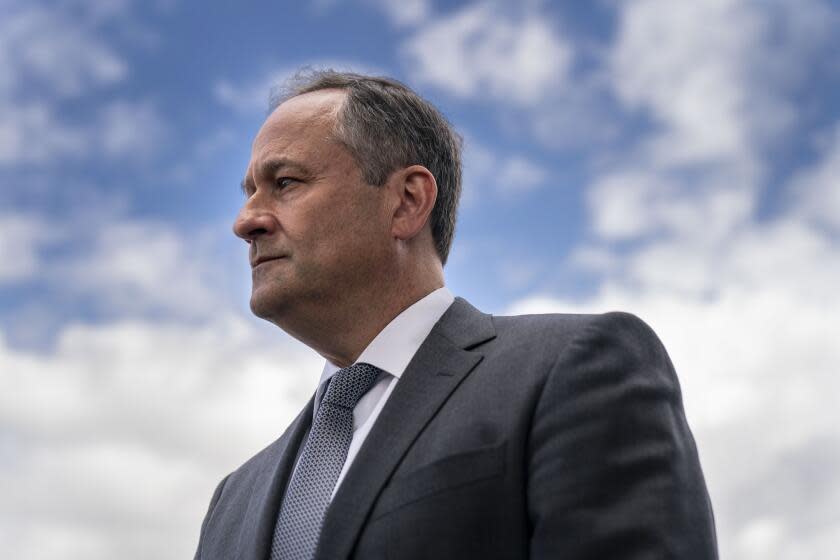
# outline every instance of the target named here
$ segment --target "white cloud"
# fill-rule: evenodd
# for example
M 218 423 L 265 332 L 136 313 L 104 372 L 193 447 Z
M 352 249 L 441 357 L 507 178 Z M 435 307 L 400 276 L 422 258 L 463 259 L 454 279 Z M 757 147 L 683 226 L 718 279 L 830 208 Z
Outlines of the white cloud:
M 274 73 L 268 77 L 253 83 L 236 85 L 226 80 L 221 80 L 216 83 L 213 90 L 214 96 L 219 103 L 242 113 L 267 111 L 269 104 L 269 93 L 273 87 L 287 79 L 292 75 L 291 71 Z
M 112 306 L 123 306 L 134 309 L 160 305 L 170 308 L 198 309 L 211 306 L 213 298 L 203 283 L 201 266 L 176 233 L 161 224 L 116 224 L 103 225 L 93 248 L 86 256 L 74 261 L 64 276 L 76 289 L 96 294 L 98 298 L 108 300 Z
M 597 153 L 603 151 L 604 147 L 620 138 L 624 121 L 616 112 L 612 98 L 606 86 L 609 82 L 605 78 L 603 70 L 599 68 L 588 73 L 580 72 L 567 80 L 568 86 L 551 94 L 539 104 L 531 108 L 525 118 L 516 115 L 513 121 L 527 123 L 533 136 L 545 146 L 556 151 L 575 150 L 590 150 Z
M 178 162 L 165 178 L 181 184 L 190 184 L 200 172 L 212 163 L 214 159 L 224 152 L 233 148 L 237 143 L 242 141 L 232 128 L 221 127 L 198 140 L 189 150 L 189 155 Z
M 107 158 L 144 158 L 157 151 L 168 132 L 168 127 L 157 109 L 150 102 L 121 100 L 101 101 L 83 118 L 72 121 L 65 116 L 70 105 L 78 112 L 77 99 L 113 88 L 125 79 L 129 72 L 127 63 L 101 36 L 100 27 L 115 19 L 127 19 L 129 4 L 124 2 L 109 3 L 108 7 L 69 2 L 50 9 L 24 4 L 17 5 L 0 23 L 0 165 L 7 166 L 36 164 L 55 165 L 61 161 L 103 156 Z M 125 28 L 141 32 L 128 22 Z
M 102 108 L 99 122 L 91 132 L 91 137 L 96 140 L 98 151 L 112 158 L 146 159 L 157 151 L 168 135 L 168 127 L 156 107 L 148 101 L 133 102 L 125 101 L 116 101 Z
M 542 1 L 517 4 L 489 1 L 477 1 L 442 15 L 428 14 L 403 37 L 400 52 L 412 83 L 433 86 L 465 100 L 477 99 L 496 103 L 497 118 L 508 132 L 519 131 L 531 135 L 548 148 L 560 150 L 587 148 L 614 140 L 619 133 L 619 122 L 607 111 L 613 95 L 608 91 L 607 73 L 602 69 L 574 68 L 578 59 L 588 58 L 599 60 L 603 55 L 591 45 L 571 43 L 557 25 L 557 19 Z
M 667 128 L 655 141 L 654 149 L 659 157 L 680 163 L 741 156 L 749 150 L 744 110 L 748 98 L 743 84 L 745 51 L 760 29 L 756 20 L 745 6 L 737 1 L 695 2 L 684 6 L 656 0 L 629 3 L 623 11 L 618 39 L 612 61 L 617 93 L 628 106 L 646 108 Z
M 17 104 L 0 104 L 0 164 L 42 163 L 53 159 L 66 157 L 73 158 L 81 157 L 89 151 L 89 132 L 84 127 L 62 123 L 55 113 L 52 105 L 40 102 L 29 102 Z
M 217 312 L 220 304 L 227 304 L 229 299 L 221 303 L 222 289 L 230 279 L 218 274 L 220 264 L 231 258 L 232 238 L 227 227 L 214 231 L 179 232 L 163 223 L 109 219 L 95 225 L 91 231 L 75 231 L 81 246 L 69 249 L 70 257 L 56 261 L 47 275 L 60 279 L 61 284 L 53 287 L 59 292 L 89 301 L 93 307 L 123 314 L 141 314 L 151 312 L 162 312 L 184 317 L 207 317 Z M 241 262 L 243 271 L 247 268 L 244 245 Z
M 507 199 L 525 195 L 538 189 L 545 184 L 549 177 L 549 172 L 543 165 L 520 153 L 504 155 L 494 153 L 486 146 L 467 136 L 463 156 L 463 191 L 462 204 L 467 207 L 481 198 L 492 194 Z
M 760 149 L 779 141 L 780 135 L 798 116 L 798 109 L 786 93 L 803 79 L 803 62 L 831 33 L 831 21 L 837 20 L 823 3 L 816 1 L 801 2 L 795 6 L 782 2 L 756 4 L 737 0 L 719 0 L 681 4 L 658 0 L 641 0 L 625 4 L 620 19 L 618 37 L 610 58 L 614 91 L 628 108 L 646 110 L 662 128 L 649 142 L 648 148 L 657 161 L 664 165 L 736 160 L 749 165 Z
M 127 65 L 115 51 L 97 37 L 96 33 L 87 24 L 57 10 L 49 10 L 35 6 L 28 6 L 23 9 L 12 10 L 0 23 L 0 99 L 18 92 L 26 81 L 31 81 L 61 97 L 75 97 L 92 87 L 117 82 L 128 74 Z
M 497 173 L 497 187 L 500 193 L 505 194 L 516 194 L 530 191 L 535 189 L 545 182 L 548 176 L 547 172 L 543 167 L 523 156 L 519 155 L 514 155 L 503 161 Z
M 746 145 L 741 109 L 746 100 L 741 84 L 742 73 L 739 67 L 743 45 L 756 30 L 735 2 L 699 2 L 686 6 L 677 6 L 671 3 L 650 1 L 634 3 L 626 9 L 614 64 L 617 78 L 618 93 L 628 105 L 650 108 L 659 119 L 670 126 L 670 133 L 659 140 L 658 149 L 681 161 L 693 161 L 742 153 Z M 722 25 L 723 21 L 737 19 L 742 25 Z M 697 26 L 696 21 L 704 21 L 705 25 Z
M 814 166 L 801 172 L 791 184 L 788 195 L 798 212 L 809 219 L 840 232 L 840 123 L 835 125 L 834 132 L 818 161 Z
M 642 173 L 627 172 L 626 173 L 603 176 L 587 191 L 590 206 L 597 209 L 593 216 L 594 220 L 593 228 L 599 236 L 609 239 L 619 239 L 644 235 L 656 229 L 659 224 L 654 223 L 652 217 L 654 201 L 657 191 L 661 189 L 658 184 L 660 178 Z
M 410 74 L 417 83 L 433 85 L 460 97 L 498 99 L 524 105 L 534 104 L 547 94 L 552 93 L 564 85 L 572 59 L 572 50 L 557 34 L 547 19 L 534 12 L 530 12 L 521 17 L 510 17 L 491 3 L 474 3 L 449 16 L 433 19 L 423 25 L 403 44 L 401 51 L 409 67 Z
M 169 128 L 157 109 L 149 102 L 114 101 L 97 108 L 89 122 L 82 124 L 69 124 L 62 119 L 56 105 L 52 103 L 30 102 L 0 106 L 0 165 L 43 164 L 54 164 L 63 159 L 74 160 L 91 157 L 103 157 L 113 159 L 145 159 L 157 152 L 169 133 Z
M 221 311 L 213 321 L 197 325 L 134 321 L 89 325 L 68 325 L 63 331 L 54 352 L 45 355 L 16 350 L 0 343 L 0 479 L 5 489 L 0 514 L 7 531 L 0 532 L 0 543 L 8 557 L 40 559 L 63 558 L 189 558 L 197 541 L 199 527 L 214 485 L 228 472 L 279 435 L 307 399 L 317 380 L 320 359 L 283 335 L 268 336 L 244 318 Z
M 183 234 L 164 224 L 101 215 L 101 209 L 90 219 L 52 220 L 46 229 L 38 216 L 6 217 L 0 222 L 3 238 L 22 236 L 35 245 L 5 248 L 0 256 L 31 261 L 27 273 L 51 284 L 48 292 L 62 302 L 93 298 L 118 318 L 89 323 L 75 317 L 69 323 L 57 308 L 50 317 L 58 326 L 54 344 L 42 340 L 38 351 L 14 347 L 15 331 L 29 326 L 13 323 L 0 332 L 0 474 L 4 498 L 0 504 L 0 546 L 10 558 L 181 558 L 192 554 L 211 491 L 220 478 L 279 435 L 313 391 L 322 361 L 317 355 L 276 330 L 244 316 L 230 297 L 224 252 L 229 250 L 213 233 L 196 230 Z M 49 259 L 40 253 L 46 243 L 71 243 Z M 243 276 L 248 273 L 243 243 L 240 262 Z M 51 238 L 37 243 L 39 231 L 50 231 Z
M 710 243 L 723 238 L 752 214 L 756 201 L 756 192 L 749 177 L 727 174 L 725 168 L 717 174 L 713 173 L 698 180 L 657 170 L 630 167 L 605 174 L 597 178 L 587 192 L 588 203 L 592 213 L 592 229 L 599 237 L 611 240 L 633 239 L 664 232 L 702 238 L 702 243 Z
M 14 282 L 19 282 L 32 276 L 40 266 L 40 258 L 38 254 L 42 244 L 53 237 L 48 223 L 44 220 L 34 216 L 24 215 L 0 215 L 0 284 Z
M 428 18 L 432 10 L 431 0 L 362 0 L 362 2 L 379 9 L 391 24 L 399 28 L 420 24 Z M 340 4 L 343 0 L 315 0 L 310 3 L 310 8 L 318 15 L 323 16 Z
M 430 16 L 431 8 L 429 0 L 375 0 L 375 2 L 393 24 L 399 27 L 417 25 L 423 22 Z
M 572 267 L 601 274 L 606 274 L 614 271 L 620 261 L 612 251 L 605 247 L 587 246 L 582 246 L 573 249 L 569 255 L 568 261 Z
M 233 307 L 233 284 L 248 281 L 247 250 L 245 244 L 233 237 L 227 224 L 181 231 L 163 222 L 125 218 L 120 209 L 103 205 L 78 212 L 68 211 L 70 217 L 61 219 L 40 214 L 12 215 L 0 216 L 0 283 L 19 286 L 29 280 L 37 279 L 39 286 L 57 307 L 83 304 L 89 309 L 111 316 L 165 316 L 191 320 L 212 317 L 221 309 Z
M 86 118 L 73 122 L 63 116 L 66 106 L 94 91 L 113 86 L 124 80 L 129 73 L 127 64 L 108 43 L 101 39 L 99 27 L 112 18 L 125 17 L 129 5 L 117 2 L 104 9 L 86 5 L 63 4 L 50 10 L 36 6 L 19 4 L 0 23 L 0 165 L 52 164 L 64 159 L 75 160 L 91 156 L 120 157 L 148 156 L 159 147 L 167 132 L 167 127 L 156 108 L 148 102 L 112 101 L 98 104 Z

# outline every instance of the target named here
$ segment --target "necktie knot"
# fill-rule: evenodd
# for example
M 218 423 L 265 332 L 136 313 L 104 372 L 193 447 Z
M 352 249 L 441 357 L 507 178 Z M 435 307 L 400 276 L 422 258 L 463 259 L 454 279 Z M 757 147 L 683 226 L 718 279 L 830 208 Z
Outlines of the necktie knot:
M 321 404 L 330 404 L 346 408 L 353 409 L 361 398 L 372 388 L 381 370 L 375 366 L 365 363 L 356 363 L 335 373 L 330 381 Z

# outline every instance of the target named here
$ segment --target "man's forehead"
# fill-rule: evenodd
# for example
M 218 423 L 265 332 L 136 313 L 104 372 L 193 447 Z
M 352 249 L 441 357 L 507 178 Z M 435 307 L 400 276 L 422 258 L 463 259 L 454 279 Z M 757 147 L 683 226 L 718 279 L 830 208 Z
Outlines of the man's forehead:
M 307 93 L 292 98 L 279 105 L 268 117 L 258 132 L 252 145 L 252 156 L 257 156 L 258 152 L 267 144 L 284 140 L 297 138 L 306 133 L 331 131 L 346 93 L 340 90 L 331 89 Z
M 278 162 L 293 162 L 305 146 L 313 148 L 312 143 L 331 138 L 336 116 L 345 97 L 345 91 L 330 89 L 303 94 L 292 98 L 279 105 L 267 118 L 253 141 L 251 158 L 246 173 L 246 183 L 255 174 L 260 174 L 278 167 Z
M 345 91 L 334 89 L 311 92 L 293 97 L 285 101 L 275 108 L 265 121 L 263 128 L 287 124 L 309 124 L 313 121 L 333 122 L 346 96 Z

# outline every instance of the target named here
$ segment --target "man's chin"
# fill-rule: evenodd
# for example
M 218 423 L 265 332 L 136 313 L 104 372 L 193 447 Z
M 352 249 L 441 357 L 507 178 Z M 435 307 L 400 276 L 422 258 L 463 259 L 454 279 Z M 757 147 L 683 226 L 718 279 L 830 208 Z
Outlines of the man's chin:
M 280 291 L 263 288 L 253 288 L 250 300 L 250 307 L 253 314 L 258 317 L 269 321 L 274 322 L 285 314 L 288 310 L 290 299 L 286 293 L 277 293 Z
M 251 296 L 250 303 L 250 308 L 253 314 L 258 317 L 263 319 L 270 320 L 275 314 L 279 302 L 277 297 L 270 297 L 265 294 L 261 294 L 257 291 L 253 291 Z

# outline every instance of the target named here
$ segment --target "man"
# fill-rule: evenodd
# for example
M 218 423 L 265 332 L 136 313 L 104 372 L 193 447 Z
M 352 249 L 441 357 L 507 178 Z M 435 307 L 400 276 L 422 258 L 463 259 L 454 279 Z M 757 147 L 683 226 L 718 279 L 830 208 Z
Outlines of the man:
M 321 71 L 305 77 L 277 105 L 257 134 L 243 185 L 246 198 L 233 230 L 249 243 L 252 274 L 251 310 L 317 351 L 327 360 L 316 393 L 281 437 L 219 483 L 203 523 L 196 558 L 260 560 L 286 558 L 567 558 L 717 558 L 711 509 L 673 368 L 657 337 L 644 323 L 628 314 L 499 317 L 483 314 L 444 288 L 443 268 L 452 241 L 460 186 L 460 142 L 448 123 L 436 109 L 397 81 Z

